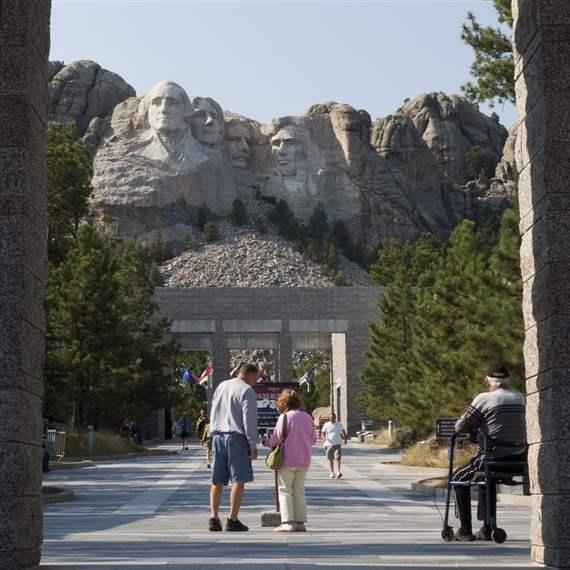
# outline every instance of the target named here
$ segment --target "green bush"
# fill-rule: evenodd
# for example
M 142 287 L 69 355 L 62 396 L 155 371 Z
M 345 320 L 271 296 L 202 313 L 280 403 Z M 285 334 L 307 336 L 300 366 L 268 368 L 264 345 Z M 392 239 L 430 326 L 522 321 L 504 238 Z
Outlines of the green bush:
M 267 231 L 267 226 L 265 220 L 262 216 L 257 216 L 254 222 L 254 227 L 255 231 L 261 234 L 265 234 Z
M 209 215 L 209 211 L 207 207 L 208 206 L 203 205 L 199 208 L 197 216 L 197 224 L 199 228 L 203 231 L 205 226 L 208 221 Z
M 145 448 L 136 444 L 131 438 L 121 436 L 111 432 L 106 431 L 94 432 L 93 456 L 122 455 L 129 453 L 143 451 Z M 73 457 L 90 457 L 88 446 L 87 432 L 83 431 L 75 432 L 67 433 L 66 437 L 65 450 L 66 456 Z
M 237 197 L 233 202 L 232 206 L 232 210 L 230 218 L 233 225 L 238 226 L 245 226 L 247 223 L 247 211 L 244 203 Z
M 204 226 L 204 230 L 205 238 L 207 242 L 214 242 L 219 238 L 219 234 L 217 226 L 214 222 L 208 220 Z

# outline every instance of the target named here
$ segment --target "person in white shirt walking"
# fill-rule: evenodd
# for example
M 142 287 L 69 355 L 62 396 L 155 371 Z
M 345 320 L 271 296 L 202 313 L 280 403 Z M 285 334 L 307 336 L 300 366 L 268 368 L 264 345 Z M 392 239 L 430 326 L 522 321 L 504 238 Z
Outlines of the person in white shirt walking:
M 320 434 L 322 439 L 324 436 L 324 447 L 326 456 L 329 463 L 330 471 L 330 478 L 336 478 L 340 479 L 342 476 L 341 468 L 342 448 L 342 442 L 347 443 L 347 434 L 341 422 L 337 421 L 336 414 L 332 413 L 331 419 L 322 426 Z

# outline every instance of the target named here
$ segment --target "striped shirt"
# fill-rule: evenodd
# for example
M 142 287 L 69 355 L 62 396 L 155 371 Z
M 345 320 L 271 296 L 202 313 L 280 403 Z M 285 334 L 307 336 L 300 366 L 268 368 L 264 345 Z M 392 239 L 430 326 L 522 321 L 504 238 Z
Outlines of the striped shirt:
M 500 386 L 494 390 L 477 395 L 461 418 L 457 422 L 455 428 L 457 432 L 480 431 L 497 442 L 491 453 L 493 457 L 498 457 L 525 452 L 526 446 L 525 400 L 523 395 L 518 392 Z

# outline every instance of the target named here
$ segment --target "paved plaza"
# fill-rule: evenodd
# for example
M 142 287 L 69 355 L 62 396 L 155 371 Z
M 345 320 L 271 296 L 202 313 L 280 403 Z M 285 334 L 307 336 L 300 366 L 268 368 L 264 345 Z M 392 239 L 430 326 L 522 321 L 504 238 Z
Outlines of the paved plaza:
M 316 446 L 307 486 L 310 519 L 307 533 L 276 533 L 260 525 L 260 512 L 271 510 L 274 503 L 273 476 L 261 460 L 257 461 L 256 481 L 247 488 L 246 502 L 240 517 L 251 528 L 249 533 L 211 533 L 207 531 L 209 476 L 201 450 L 196 445 L 183 454 L 101 462 L 97 466 L 73 470 L 54 471 L 46 477 L 49 484 L 72 488 L 75 493 L 74 502 L 46 506 L 42 569 L 118 570 L 187 569 L 324 570 L 360 568 L 534 568 L 529 561 L 530 510 L 523 506 L 501 505 L 499 510 L 500 524 L 508 531 L 509 539 L 503 546 L 490 543 L 444 544 L 440 539 L 441 520 L 432 498 L 410 493 L 410 483 L 434 473 L 382 463 L 396 458 L 364 445 L 350 443 L 345 452 L 344 478 L 331 481 L 320 449 Z M 443 499 L 437 499 L 438 505 L 443 512 Z

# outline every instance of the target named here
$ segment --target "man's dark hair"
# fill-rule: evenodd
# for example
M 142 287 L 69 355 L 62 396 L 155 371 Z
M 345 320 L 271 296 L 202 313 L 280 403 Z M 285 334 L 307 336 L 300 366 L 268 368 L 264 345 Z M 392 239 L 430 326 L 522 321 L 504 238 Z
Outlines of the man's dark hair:
M 259 371 L 258 372 L 258 367 L 254 364 L 250 363 L 250 364 L 243 365 L 240 369 L 240 372 L 245 375 L 251 374 L 253 373 L 257 374 Z
M 501 379 L 508 379 L 510 375 L 508 369 L 506 365 L 502 363 L 497 363 L 490 366 L 488 372 L 487 376 L 492 378 Z

